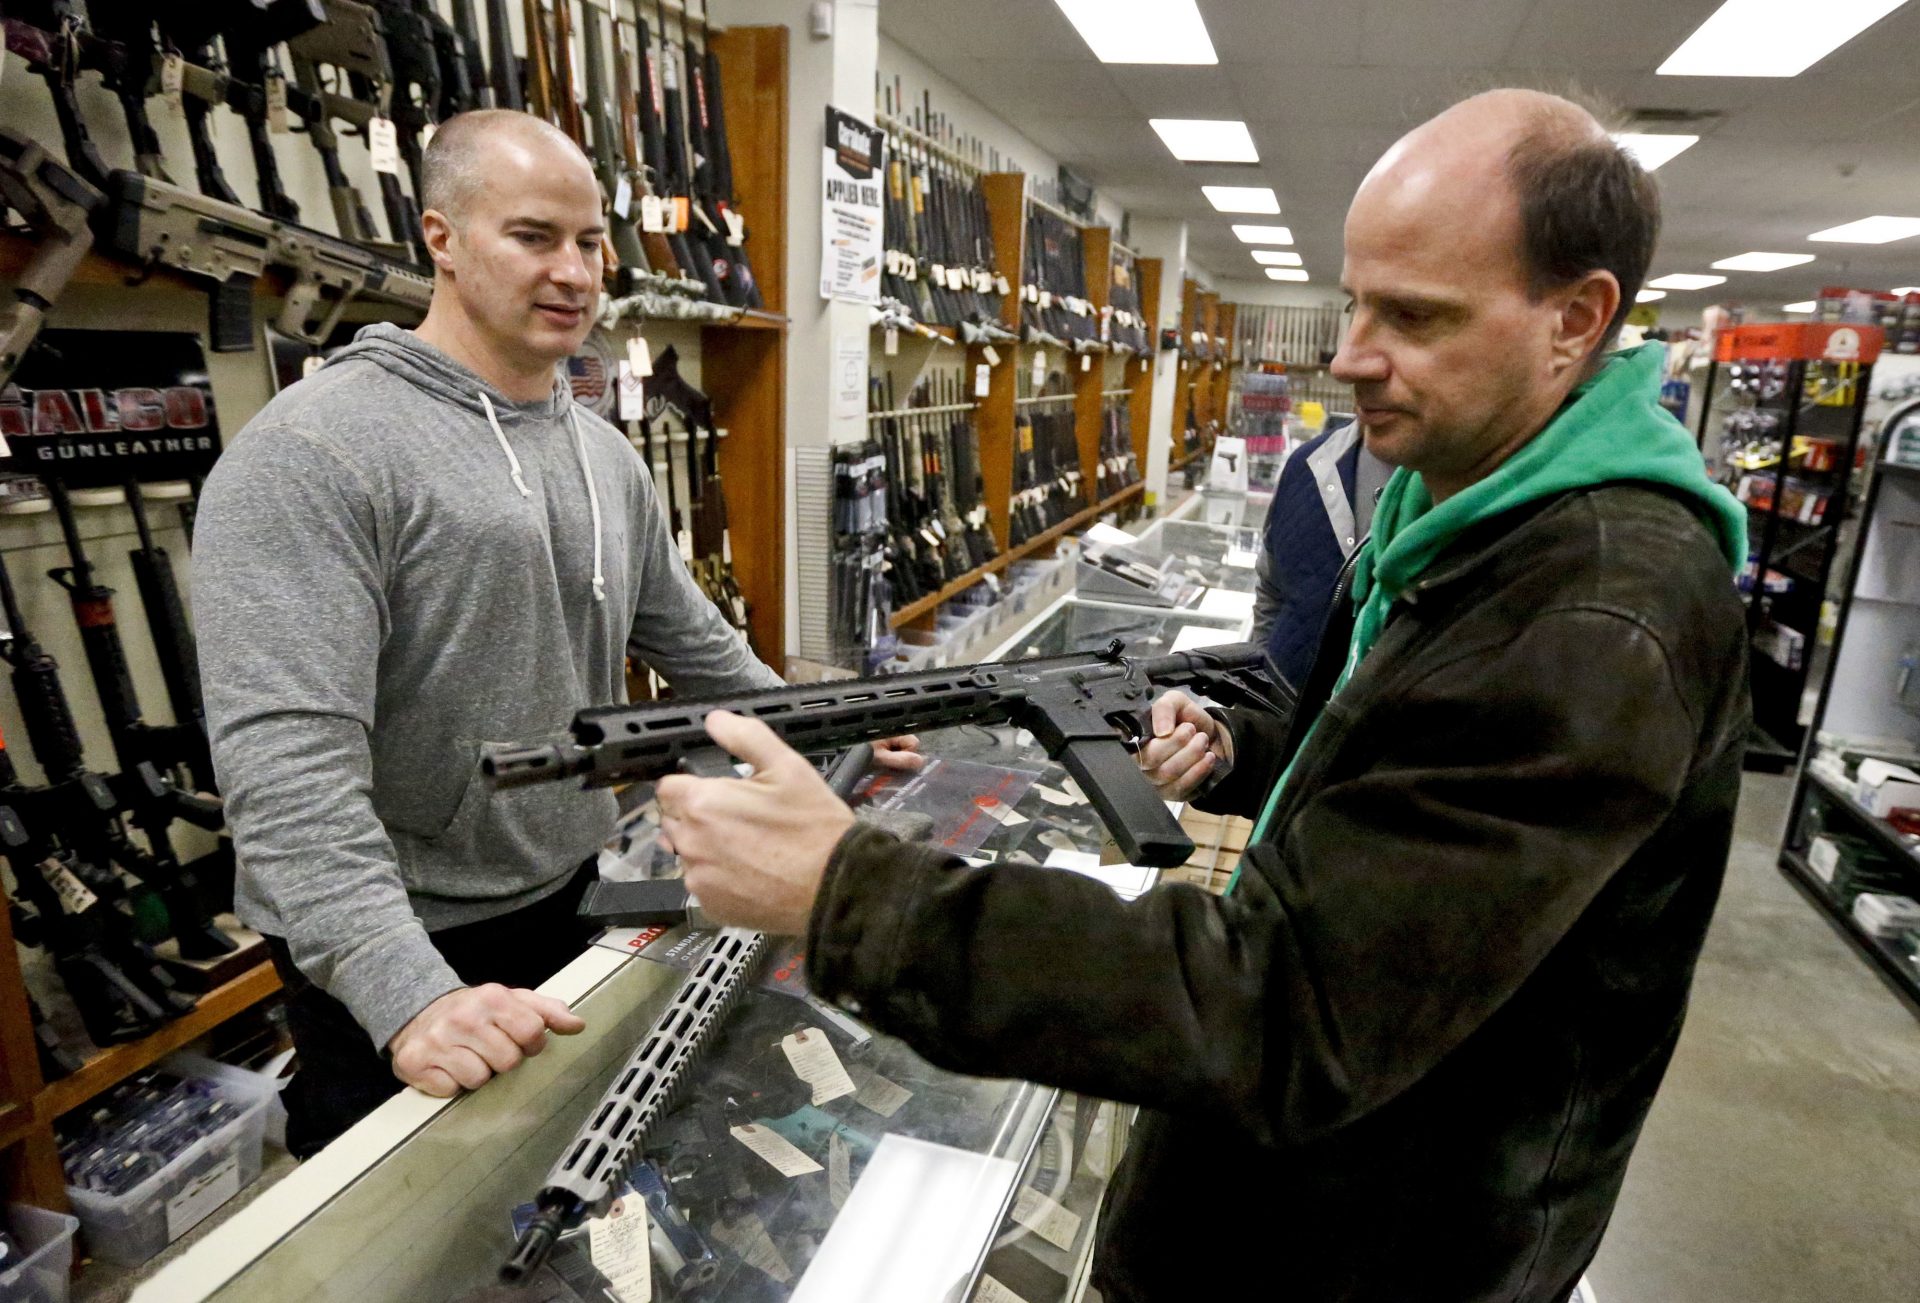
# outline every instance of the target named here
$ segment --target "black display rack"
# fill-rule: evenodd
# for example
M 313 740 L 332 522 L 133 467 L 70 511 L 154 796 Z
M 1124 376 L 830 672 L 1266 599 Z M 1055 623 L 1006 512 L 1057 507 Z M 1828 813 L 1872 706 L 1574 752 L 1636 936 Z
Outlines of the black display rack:
M 1754 726 L 1747 753 L 1747 768 L 1781 773 L 1793 765 L 1805 735 L 1800 713 L 1841 526 L 1847 518 L 1848 495 L 1872 365 L 1881 350 L 1882 333 L 1877 327 L 1814 323 L 1734 326 L 1717 337 L 1697 434 L 1710 469 L 1749 509 L 1749 558 L 1739 577 L 1748 617 Z
M 1920 465 L 1881 460 L 1874 467 L 1843 592 L 1832 646 L 1794 790 L 1778 865 L 1920 1016 L 1920 929 L 1898 938 L 1874 935 L 1855 916 L 1854 905 L 1866 875 L 1828 864 L 1825 873 L 1816 869 L 1815 840 L 1823 836 L 1847 837 L 1873 864 L 1871 890 L 1920 898 L 1920 840 L 1873 813 L 1857 797 L 1853 774 L 1862 758 L 1908 759 L 1920 753 L 1920 543 Z M 1903 428 L 1909 440 L 1920 439 L 1920 401 L 1894 412 L 1884 424 L 1883 449 L 1897 450 Z

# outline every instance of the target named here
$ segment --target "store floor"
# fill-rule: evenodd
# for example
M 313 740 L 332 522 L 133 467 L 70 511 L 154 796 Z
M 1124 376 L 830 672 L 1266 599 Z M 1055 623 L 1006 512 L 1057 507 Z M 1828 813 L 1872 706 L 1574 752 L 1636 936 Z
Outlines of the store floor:
M 1920 1296 L 1920 1036 L 1920 1022 L 1773 867 L 1792 782 L 1785 777 L 1748 777 L 1726 887 L 1699 966 L 1690 1016 L 1672 1067 L 1636 1153 L 1619 1207 L 1590 1277 L 1600 1303 L 1906 1303 Z M 157 1263 L 135 1273 L 97 1267 L 82 1277 L 75 1298 L 90 1303 L 118 1303 Z M 250 1191 L 215 1217 L 215 1223 L 258 1192 Z M 292 1164 L 281 1155 L 268 1175 L 282 1175 Z
M 1671 1069 L 1636 1152 L 1614 1219 L 1590 1276 L 1601 1303 L 1913 1303 L 1920 1291 L 1920 1021 L 1774 867 L 1792 781 L 1786 777 L 1747 777 L 1726 885 L 1697 973 L 1691 1011 Z

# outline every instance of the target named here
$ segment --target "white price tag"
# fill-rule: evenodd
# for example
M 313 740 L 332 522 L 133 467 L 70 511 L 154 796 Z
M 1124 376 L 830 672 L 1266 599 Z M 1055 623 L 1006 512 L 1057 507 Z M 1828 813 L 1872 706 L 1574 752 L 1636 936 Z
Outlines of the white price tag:
M 933 263 L 931 267 L 931 278 L 934 284 L 942 288 L 946 288 L 948 283 L 947 276 L 947 269 L 943 264 Z
M 55 891 L 65 912 L 70 915 L 77 915 L 89 908 L 97 901 L 97 897 L 61 860 L 50 858 L 40 864 L 41 875 Z
M 984 269 L 979 269 L 974 273 L 973 282 L 974 291 L 984 294 L 990 292 L 993 288 L 993 278 L 991 273 Z
M 1092 359 L 1091 354 L 1082 354 L 1080 361 L 1080 370 L 1084 373 L 1090 371 Z
M 973 1296 L 973 1303 L 1028 1303 L 1025 1299 L 990 1275 L 982 1274 L 978 1287 Z
M 1037 296 L 1039 305 L 1043 310 L 1052 307 L 1053 297 L 1050 291 L 1045 289 L 1040 289 Z
M 631 214 L 632 194 L 632 184 L 630 176 L 622 174 L 618 180 L 612 202 L 612 209 L 616 216 L 623 220 L 627 220 Z
M 1000 295 L 1004 296 L 1010 292 L 1010 285 L 1006 277 L 1002 274 L 995 274 L 994 281 L 995 291 Z
M 1036 349 L 1033 356 L 1031 367 L 1031 379 L 1034 386 L 1038 387 L 1044 385 L 1047 372 L 1047 357 L 1044 349 Z
M 265 84 L 265 98 L 269 133 L 274 134 L 286 134 L 289 129 L 286 81 L 284 75 L 276 70 L 269 70 Z
M 652 1296 L 652 1265 L 647 1214 L 644 1202 L 637 1194 L 615 1200 L 605 1217 L 591 1219 L 588 1224 L 590 1258 L 594 1268 L 605 1278 L 611 1293 L 621 1303 L 650 1303 Z
M 982 347 L 982 354 L 988 366 L 997 366 L 1000 361 L 1000 354 L 989 344 Z
M 190 1230 L 239 1191 L 240 1185 L 237 1153 L 230 1155 L 211 1169 L 194 1178 L 190 1183 L 165 1202 L 167 1237 L 170 1242 Z
M 914 1096 L 908 1089 L 877 1073 L 871 1072 L 865 1074 L 855 1095 L 856 1102 L 884 1117 L 891 1117 Z
M 1146 374 L 1149 370 L 1149 359 L 1145 357 L 1141 357 L 1139 365 L 1141 374 Z
M 850 1156 L 849 1146 L 837 1129 L 830 1134 L 828 1158 L 829 1196 L 832 1206 L 837 1210 L 843 1206 L 851 1191 Z
M 731 208 L 721 210 L 727 230 L 726 241 L 730 246 L 739 246 L 743 244 L 745 233 L 744 221 L 739 214 Z
M 160 89 L 162 97 L 171 109 L 177 113 L 183 111 L 184 58 L 176 52 L 168 52 L 163 57 L 160 72 Z
M 392 120 L 382 116 L 375 116 L 368 124 L 368 142 L 374 172 L 398 176 L 400 171 L 397 130 Z
M 821 1166 L 777 1132 L 757 1124 L 745 1124 L 732 1127 L 729 1134 L 782 1174 L 789 1178 L 821 1171 Z
M 813 1088 L 812 1103 L 816 1106 L 856 1092 L 856 1087 L 835 1053 L 826 1034 L 817 1028 L 807 1028 L 784 1037 L 780 1045 L 796 1075 Z
M 628 361 L 634 376 L 641 378 L 649 377 L 653 372 L 650 353 L 643 335 L 635 334 L 629 338 L 627 347 Z
M 617 362 L 618 379 L 617 412 L 618 419 L 622 421 L 637 421 L 645 418 L 644 380 L 633 372 L 631 360 L 622 359 Z
M 883 342 L 883 351 L 885 356 L 897 356 L 899 349 L 899 332 L 897 328 L 892 326 L 885 328 Z
M 990 367 L 988 363 L 981 363 L 975 367 L 974 397 L 983 399 L 989 396 L 991 386 Z
M 1020 1191 L 1012 1211 L 1013 1218 L 1062 1250 L 1070 1251 L 1083 1218 L 1031 1187 L 1025 1187 Z
M 302 378 L 313 375 L 324 366 L 326 358 L 317 352 L 305 358 L 302 363 Z
M 648 194 L 641 197 L 640 205 L 642 231 L 649 233 L 666 233 L 668 229 L 665 206 L 659 195 Z

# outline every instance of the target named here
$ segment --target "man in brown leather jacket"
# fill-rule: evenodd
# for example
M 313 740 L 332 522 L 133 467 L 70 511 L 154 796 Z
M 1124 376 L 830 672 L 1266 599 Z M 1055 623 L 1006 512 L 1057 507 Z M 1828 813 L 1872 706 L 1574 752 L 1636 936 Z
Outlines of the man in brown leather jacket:
M 819 990 L 949 1068 L 1039 1080 L 1144 1108 L 1104 1216 L 1095 1277 L 1110 1301 L 1195 1298 L 1564 1303 L 1594 1254 L 1674 1042 L 1727 855 L 1748 717 L 1745 634 L 1731 571 L 1745 560 L 1744 515 L 1704 477 L 1689 437 L 1657 408 L 1658 356 L 1608 350 L 1649 266 L 1659 221 L 1653 184 L 1584 111 L 1554 97 L 1506 90 L 1470 99 L 1402 139 L 1370 172 L 1348 214 L 1343 282 L 1354 311 L 1334 372 L 1353 385 L 1368 448 L 1399 469 L 1383 491 L 1370 542 L 1356 554 L 1295 721 L 1230 712 L 1222 722 L 1176 694 L 1161 698 L 1141 761 L 1165 794 L 1260 818 L 1236 886 L 1225 898 L 1171 886 L 1125 904 L 1089 879 L 1028 866 L 973 867 L 858 826 L 810 768 L 757 723 L 715 713 L 710 733 L 756 769 L 746 781 L 669 778 L 659 787 L 666 827 L 705 906 L 722 920 L 807 935 L 809 975 Z

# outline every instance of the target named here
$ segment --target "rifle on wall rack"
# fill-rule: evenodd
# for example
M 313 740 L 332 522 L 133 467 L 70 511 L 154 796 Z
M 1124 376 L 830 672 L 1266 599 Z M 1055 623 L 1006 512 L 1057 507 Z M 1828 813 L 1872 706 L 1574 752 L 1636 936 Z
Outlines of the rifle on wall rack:
M 33 255 L 15 278 L 10 302 L 0 309 L 0 390 L 4 388 L 39 333 L 53 302 L 58 298 L 94 241 L 87 221 L 104 200 L 100 192 L 47 155 L 39 144 L 0 130 L 0 205 L 20 214 L 33 238 Z
M 682 15 L 682 33 L 687 71 L 688 121 L 692 173 L 690 178 L 696 219 L 704 226 L 707 245 L 717 259 L 716 268 L 731 306 L 758 309 L 763 303 L 745 250 L 746 227 L 734 204 L 731 153 L 725 130 L 718 59 L 712 49 L 705 5 L 700 16 L 702 50 L 694 46 L 690 0 Z

